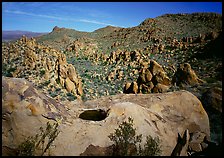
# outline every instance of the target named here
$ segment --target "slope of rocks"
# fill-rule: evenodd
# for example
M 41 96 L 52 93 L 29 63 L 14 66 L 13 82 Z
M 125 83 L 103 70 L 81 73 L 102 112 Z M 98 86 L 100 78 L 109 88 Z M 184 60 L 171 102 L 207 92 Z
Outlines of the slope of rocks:
M 22 38 L 14 43 L 9 43 L 2 46 L 3 66 L 3 74 L 9 77 L 14 77 L 25 78 L 30 81 L 43 90 L 48 94 L 47 90 L 48 91 L 52 92 L 53 97 L 54 96 L 53 92 L 55 92 L 56 88 L 65 89 L 64 93 L 69 92 L 76 96 L 80 96 L 83 94 L 82 89 L 82 83 L 81 79 L 76 72 L 76 70 L 73 65 L 67 63 L 65 54 L 59 52 L 52 48 L 40 45 L 36 43 L 35 39 L 31 38 L 30 40 L 23 36 Z

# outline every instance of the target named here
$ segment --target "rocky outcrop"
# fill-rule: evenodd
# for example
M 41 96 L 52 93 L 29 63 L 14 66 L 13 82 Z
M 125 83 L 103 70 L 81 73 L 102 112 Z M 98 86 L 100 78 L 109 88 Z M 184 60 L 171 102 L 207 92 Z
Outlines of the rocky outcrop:
M 36 134 L 40 126 L 45 126 L 46 121 L 57 121 L 59 124 L 59 129 L 60 133 L 53 143 L 54 147 L 45 155 L 49 154 L 53 156 L 60 155 L 73 155 L 97 155 L 97 151 L 103 155 L 112 144 L 108 137 L 121 123 L 129 117 L 133 118 L 137 134 L 143 134 L 143 144 L 148 134 L 154 137 L 158 136 L 161 141 L 161 145 L 162 155 L 171 155 L 177 143 L 178 132 L 182 136 L 187 129 L 189 132 L 190 136 L 194 135 L 199 132 L 203 135 L 210 139 L 209 121 L 206 113 L 202 106 L 201 102 L 192 94 L 186 91 L 172 92 L 160 94 L 146 94 L 148 95 L 139 94 L 135 95 L 131 94 L 124 94 L 105 97 L 83 103 L 78 101 L 72 103 L 70 102 L 59 103 L 39 92 L 30 83 L 23 79 L 7 78 L 3 77 L 2 120 L 2 146 L 4 146 L 5 156 L 9 150 L 16 149 L 25 138 Z M 94 109 L 100 112 L 95 114 L 103 113 L 105 119 L 95 120 L 95 115 L 88 116 L 88 120 L 78 117 L 83 113 Z M 195 135 L 194 142 L 197 137 Z M 186 153 L 186 150 L 181 153 Z M 95 152 L 88 152 L 92 150 Z
M 68 64 L 66 61 L 66 56 L 62 54 L 61 54 L 56 62 L 56 70 L 58 78 L 57 78 L 60 82 L 63 87 L 66 88 L 67 91 L 74 94 L 75 95 L 83 95 L 82 85 L 81 78 L 78 76 L 74 67 L 72 64 Z
M 191 67 L 192 66 L 188 63 L 183 63 L 185 64 L 180 64 L 172 80 L 172 82 L 177 84 L 178 86 L 182 84 L 193 85 L 203 83 L 204 81 L 198 78 L 198 77 L 194 71 Z
M 25 137 L 32 136 L 36 135 L 40 127 L 44 127 L 47 121 L 52 122 L 64 122 L 68 113 L 65 108 L 62 104 L 56 101 L 40 92 L 34 87 L 32 83 L 24 79 L 16 78 L 12 78 L 2 77 L 2 137 L 2 146 L 5 152 L 3 155 L 8 153 L 13 154 L 9 151 L 15 151 L 19 144 L 23 141 Z
M 151 93 L 160 93 L 167 92 L 171 84 L 171 82 L 169 78 L 164 70 L 161 65 L 159 65 L 156 61 L 152 60 L 150 60 L 150 62 L 149 67 L 148 67 L 144 65 L 139 71 L 139 76 L 135 85 L 135 90 L 134 92 L 133 86 L 128 89 L 127 85 L 131 84 L 129 83 L 127 83 L 124 88 L 123 92 L 128 94 L 129 93 Z M 135 82 L 130 83 L 134 85 Z
M 53 91 L 60 86 L 56 81 L 59 81 L 61 84 L 61 87 L 67 90 L 67 92 L 71 92 L 75 95 L 79 96 L 83 95 L 81 78 L 78 75 L 74 66 L 67 63 L 65 54 L 59 52 L 49 47 L 43 46 L 37 43 L 34 38 L 28 39 L 27 37 L 23 36 L 21 39 L 13 43 L 8 44 L 4 46 L 2 51 L 3 57 L 3 65 L 5 68 L 4 72 L 6 72 L 5 76 L 12 77 L 25 78 L 30 81 L 41 87 L 43 91 Z M 41 85 L 45 85 L 42 88 Z

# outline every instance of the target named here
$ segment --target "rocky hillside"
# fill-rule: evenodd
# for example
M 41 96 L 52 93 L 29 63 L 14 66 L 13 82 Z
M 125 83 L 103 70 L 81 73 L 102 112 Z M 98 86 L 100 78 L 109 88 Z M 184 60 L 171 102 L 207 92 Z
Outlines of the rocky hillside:
M 169 128 L 180 129 L 179 134 L 187 133 L 187 125 L 190 121 L 193 128 L 206 127 L 206 132 L 200 129 L 199 131 L 203 133 L 210 133 L 211 140 L 218 144 L 222 144 L 222 123 L 221 119 L 222 111 L 222 51 L 221 47 L 222 23 L 222 15 L 211 13 L 194 13 L 192 14 L 166 14 L 153 19 L 147 19 L 137 26 L 130 28 L 122 28 L 109 26 L 97 30 L 93 32 L 82 32 L 65 28 L 54 27 L 51 33 L 37 38 L 28 39 L 24 36 L 19 40 L 2 44 L 2 75 L 10 78 L 4 78 L 5 82 L 18 81 L 23 78 L 32 83 L 35 90 L 58 102 L 66 109 L 67 104 L 72 106 L 67 109 L 80 107 L 81 112 L 86 108 L 90 108 L 108 110 L 107 106 L 117 104 L 116 100 L 127 98 L 119 103 L 118 107 L 127 112 L 127 117 L 133 114 L 137 122 L 142 119 L 140 116 L 144 116 L 145 120 L 151 120 L 154 125 L 152 117 L 146 114 L 150 107 L 144 107 L 143 103 L 149 105 L 153 101 L 145 98 L 154 96 L 160 100 L 169 103 L 168 109 L 164 108 L 166 105 L 155 104 L 154 110 L 164 118 L 167 124 L 158 118 L 163 123 L 158 125 L 150 134 L 162 136 L 165 142 L 172 139 L 172 147 L 167 147 L 163 148 L 163 155 L 170 155 L 176 138 L 178 133 L 166 133 L 165 127 Z M 73 154 L 73 150 L 66 150 L 62 153 L 56 151 L 55 155 L 69 155 L 90 154 L 89 150 L 95 148 L 99 151 L 111 145 L 108 141 L 102 141 L 95 137 L 94 133 L 87 134 L 90 139 L 86 142 L 82 142 L 83 146 L 78 149 Z M 196 114 L 192 116 L 190 114 L 195 107 L 204 116 L 208 114 L 209 125 L 206 123 L 198 123 L 200 116 Z M 92 124 L 89 130 L 76 117 L 77 121 L 73 126 L 78 123 L 83 130 L 92 131 Z M 195 145 L 192 150 L 202 151 L 205 145 Z M 189 108 L 184 112 L 176 106 L 172 106 L 180 104 Z M 104 120 L 100 127 L 107 131 L 107 123 L 113 124 Z M 171 106 L 170 100 L 162 97 L 168 95 L 175 96 Z M 138 130 L 149 130 L 145 124 L 144 127 L 139 125 Z M 191 121 L 192 117 L 196 120 L 198 126 L 193 126 Z M 132 109 L 135 109 L 141 113 L 139 116 L 135 115 Z M 53 108 L 57 115 L 63 115 L 57 109 Z M 180 126 L 172 125 L 172 121 L 177 121 Z M 79 112 L 71 115 L 75 117 L 80 114 Z M 189 100 L 183 101 L 185 94 Z M 185 104 L 194 100 L 195 104 Z M 59 138 L 71 143 L 67 138 Z M 106 138 L 107 132 L 101 134 Z M 101 104 L 99 103 L 106 98 L 105 102 Z M 69 128 L 65 127 L 67 132 L 70 132 Z M 74 132 L 83 133 L 74 129 Z M 111 116 L 117 116 L 117 111 L 116 113 Z M 58 143 L 63 146 L 59 139 Z M 23 93 L 27 87 L 22 89 Z M 116 103 L 110 102 L 114 99 Z M 44 107 L 47 106 L 43 100 Z M 72 122 L 72 116 L 69 124 Z M 114 122 L 114 118 L 110 121 Z M 88 125 L 92 123 L 86 122 Z M 80 142 L 82 138 L 76 142 Z
M 20 78 L 25 78 L 33 83 L 43 91 L 53 97 L 60 98 L 66 96 L 70 96 L 81 97 L 82 94 L 83 96 L 82 83 L 81 79 L 78 75 L 74 66 L 67 63 L 65 55 L 55 50 L 55 49 L 37 44 L 35 39 L 31 38 L 32 39 L 28 39 L 24 36 L 20 39 L 13 43 L 3 43 L 2 48 L 3 65 L 2 66 L 2 73 L 4 76 Z M 56 92 L 60 92 L 61 95 L 57 95 Z

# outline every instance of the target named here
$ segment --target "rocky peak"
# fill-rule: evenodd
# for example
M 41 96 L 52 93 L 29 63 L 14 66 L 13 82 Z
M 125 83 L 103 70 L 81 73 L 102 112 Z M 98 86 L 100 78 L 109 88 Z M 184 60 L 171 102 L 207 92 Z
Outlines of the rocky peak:
M 52 31 L 52 32 L 55 31 L 59 31 L 61 28 L 57 26 L 55 26 Z

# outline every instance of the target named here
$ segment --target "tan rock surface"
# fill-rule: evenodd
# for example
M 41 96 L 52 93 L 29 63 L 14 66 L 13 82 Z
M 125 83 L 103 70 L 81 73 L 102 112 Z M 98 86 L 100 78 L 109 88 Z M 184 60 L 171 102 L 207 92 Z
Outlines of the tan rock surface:
M 50 150 L 50 155 L 55 156 L 69 155 L 73 156 L 82 154 L 90 144 L 101 147 L 107 147 L 113 144 L 108 137 L 121 123 L 129 117 L 133 118 L 137 134 L 143 134 L 143 143 L 144 143 L 147 135 L 154 137 L 159 136 L 161 143 L 162 155 L 170 155 L 177 142 L 177 137 L 178 133 L 183 134 L 186 129 L 188 129 L 190 134 L 198 131 L 205 134 L 209 139 L 210 137 L 209 122 L 208 117 L 200 101 L 194 95 L 189 92 L 185 91 L 172 92 L 160 94 L 125 94 L 103 97 L 95 100 L 91 100 L 84 103 L 79 101 L 59 103 L 52 99 L 40 93 L 24 79 L 15 79 L 3 78 L 3 97 L 2 106 L 3 110 L 2 115 L 3 126 L 2 133 L 2 145 L 11 148 L 16 148 L 27 136 L 36 134 L 36 133 L 40 126 L 44 126 L 47 121 L 54 120 L 60 122 L 59 127 L 60 132 L 53 144 L 55 147 Z M 101 109 L 107 112 L 107 117 L 100 121 L 84 120 L 79 118 L 79 116 L 82 112 L 93 109 Z M 29 108 L 34 107 L 37 112 L 34 116 Z M 24 86 L 24 84 L 30 87 L 25 87 L 22 93 L 19 89 Z M 9 97 L 6 97 L 10 95 L 14 95 Z M 19 94 L 25 94 L 22 96 Z

